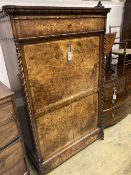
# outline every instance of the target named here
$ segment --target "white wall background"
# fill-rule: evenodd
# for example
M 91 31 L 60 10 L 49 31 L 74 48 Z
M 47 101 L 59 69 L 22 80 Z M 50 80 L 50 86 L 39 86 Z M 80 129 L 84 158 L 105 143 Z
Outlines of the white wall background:
M 19 0 L 2 0 L 4 1 L 0 1 L 0 8 L 4 5 L 22 5 L 45 6 L 63 6 L 70 7 L 68 6 L 81 7 L 88 7 L 95 6 L 97 5 L 97 1 L 78 0 L 44 0 L 46 1 L 40 0 L 35 1 L 31 0 L 28 0 L 28 2 L 25 0 L 17 1 Z M 111 12 L 108 14 L 107 23 L 107 33 L 108 31 L 109 25 L 119 25 L 121 24 L 123 11 L 124 3 L 125 0 L 121 0 L 121 3 L 120 0 L 114 0 L 110 1 L 105 1 L 101 3 L 106 7 L 110 7 L 111 8 Z M 10 87 L 7 73 L 4 61 L 4 59 L 1 47 L 0 45 L 0 81 L 2 82 L 9 87 Z

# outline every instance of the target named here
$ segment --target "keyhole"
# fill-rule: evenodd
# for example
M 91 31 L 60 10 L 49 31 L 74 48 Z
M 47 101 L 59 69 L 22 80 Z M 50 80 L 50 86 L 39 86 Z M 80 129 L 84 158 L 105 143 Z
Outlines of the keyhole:
M 72 47 L 70 43 L 68 46 L 68 54 L 67 56 L 68 58 L 67 57 L 68 63 L 72 63 Z

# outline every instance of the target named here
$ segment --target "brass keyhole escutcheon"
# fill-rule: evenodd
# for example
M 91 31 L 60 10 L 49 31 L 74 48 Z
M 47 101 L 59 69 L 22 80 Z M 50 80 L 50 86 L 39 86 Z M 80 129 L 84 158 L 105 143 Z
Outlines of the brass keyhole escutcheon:
M 72 45 L 70 43 L 68 46 L 68 50 L 67 59 L 69 64 L 73 63 L 72 62 Z

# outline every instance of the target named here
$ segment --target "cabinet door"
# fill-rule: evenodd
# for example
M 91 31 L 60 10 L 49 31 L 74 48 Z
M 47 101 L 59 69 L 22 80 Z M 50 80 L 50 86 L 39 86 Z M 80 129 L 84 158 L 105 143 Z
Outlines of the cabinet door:
M 41 152 L 44 159 L 48 159 L 62 149 L 73 142 L 77 139 L 79 139 L 93 130 L 97 128 L 98 112 L 98 91 L 99 69 L 99 43 L 100 41 L 99 36 L 91 36 L 89 37 L 61 40 L 46 42 L 35 44 L 27 44 L 23 46 L 22 57 L 22 63 L 24 67 L 25 77 L 28 84 L 28 92 L 32 103 L 35 116 L 37 129 Z

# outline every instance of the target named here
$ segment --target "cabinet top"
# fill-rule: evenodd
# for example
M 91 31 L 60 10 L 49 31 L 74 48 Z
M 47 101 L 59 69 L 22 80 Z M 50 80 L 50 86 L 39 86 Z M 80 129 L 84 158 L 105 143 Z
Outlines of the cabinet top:
M 99 14 L 97 15 L 103 14 L 107 14 L 110 10 L 110 8 L 106 8 L 99 2 L 97 6 L 95 7 L 63 7 L 39 6 L 21 6 L 9 5 L 3 6 L 1 11 L 0 12 L 0 17 L 3 17 L 8 15 L 10 16 L 14 16 L 31 15 L 50 15 L 48 14 L 55 15 L 62 15 L 73 14 L 78 15 L 83 14 L 81 15 L 92 14 Z

